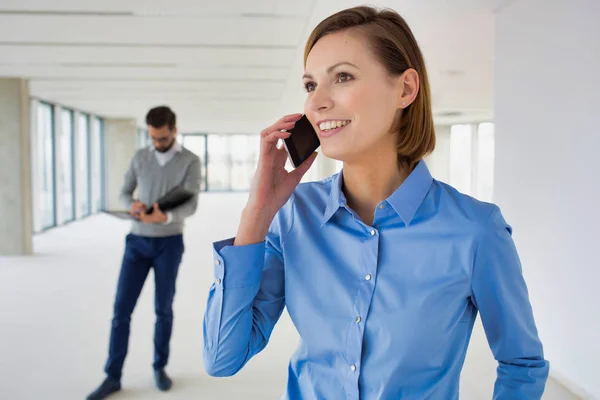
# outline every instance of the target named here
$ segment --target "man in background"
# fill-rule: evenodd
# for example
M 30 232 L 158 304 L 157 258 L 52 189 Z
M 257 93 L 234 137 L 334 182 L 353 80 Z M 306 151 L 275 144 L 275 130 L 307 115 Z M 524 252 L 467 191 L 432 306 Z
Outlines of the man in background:
M 105 368 L 107 377 L 97 389 L 88 396 L 88 400 L 100 400 L 121 389 L 121 378 L 124 361 L 127 353 L 131 316 L 150 269 L 154 269 L 155 285 L 155 304 L 156 320 L 154 336 L 154 376 L 157 387 L 163 391 L 169 390 L 173 384 L 165 371 L 169 355 L 169 344 L 171 336 L 173 319 L 172 305 L 175 293 L 177 274 L 184 250 L 183 234 L 184 220 L 196 212 L 200 184 L 200 160 L 195 154 L 182 147 L 177 141 L 176 115 L 167 107 L 161 106 L 150 110 L 145 118 L 153 145 L 148 148 L 138 150 L 131 161 L 121 193 L 121 200 L 133 217 L 131 232 L 126 236 L 126 245 L 118 281 L 110 338 L 109 353 Z M 195 194 L 190 201 L 172 210 L 163 213 L 156 202 L 173 188 L 180 185 Z M 137 200 L 132 196 L 137 188 Z

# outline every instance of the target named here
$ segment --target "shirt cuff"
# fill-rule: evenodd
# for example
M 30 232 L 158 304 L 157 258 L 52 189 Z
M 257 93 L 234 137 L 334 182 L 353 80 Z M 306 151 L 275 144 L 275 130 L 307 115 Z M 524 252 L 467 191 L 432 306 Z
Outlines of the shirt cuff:
M 265 244 L 264 242 L 249 245 L 239 246 L 233 246 L 235 238 L 233 238 L 213 243 L 215 283 L 222 284 L 226 287 L 245 287 L 259 285 L 261 280 L 262 272 L 264 264 Z
M 167 220 L 164 222 L 163 223 L 164 225 L 169 224 L 172 222 L 173 217 L 172 212 L 166 212 Z

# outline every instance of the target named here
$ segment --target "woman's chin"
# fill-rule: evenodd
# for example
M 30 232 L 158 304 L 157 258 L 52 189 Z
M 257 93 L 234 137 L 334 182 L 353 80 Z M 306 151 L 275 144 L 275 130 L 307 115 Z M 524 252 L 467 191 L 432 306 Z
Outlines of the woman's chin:
M 325 157 L 338 161 L 343 162 L 346 158 L 348 153 L 346 149 L 342 149 L 337 146 L 326 145 L 322 145 L 320 151 Z

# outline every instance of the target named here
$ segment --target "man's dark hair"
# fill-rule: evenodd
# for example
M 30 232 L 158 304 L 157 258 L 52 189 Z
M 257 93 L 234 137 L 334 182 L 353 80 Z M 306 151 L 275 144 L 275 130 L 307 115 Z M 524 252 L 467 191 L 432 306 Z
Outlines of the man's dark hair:
M 146 124 L 158 129 L 167 126 L 169 130 L 173 130 L 176 125 L 176 116 L 170 108 L 166 106 L 161 106 L 153 108 L 149 111 L 146 117 Z

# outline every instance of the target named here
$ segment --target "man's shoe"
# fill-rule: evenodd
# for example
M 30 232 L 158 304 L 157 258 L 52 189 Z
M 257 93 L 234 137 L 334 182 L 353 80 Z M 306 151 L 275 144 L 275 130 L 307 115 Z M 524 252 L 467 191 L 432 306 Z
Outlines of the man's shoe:
M 121 386 L 120 381 L 107 377 L 101 385 L 92 393 L 87 397 L 87 400 L 101 400 L 120 390 L 121 390 Z
M 168 391 L 172 386 L 172 381 L 167 375 L 163 368 L 159 370 L 154 370 L 154 374 L 156 385 L 160 391 Z

